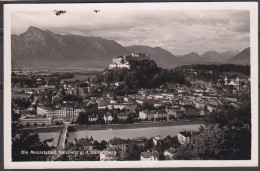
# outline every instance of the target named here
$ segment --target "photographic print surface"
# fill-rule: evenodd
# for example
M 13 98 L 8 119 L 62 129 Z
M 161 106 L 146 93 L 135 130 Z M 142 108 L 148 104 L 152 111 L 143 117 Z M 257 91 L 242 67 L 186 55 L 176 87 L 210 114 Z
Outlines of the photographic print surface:
M 199 166 L 257 166 L 257 137 L 258 139 L 257 118 L 258 92 L 257 88 L 258 72 L 257 36 L 257 20 L 257 3 L 230 3 L 232 7 L 223 7 L 223 3 L 142 3 L 136 4 L 49 4 L 5 5 L 5 12 L 5 100 L 5 148 L 11 151 L 6 155 L 5 166 L 9 168 L 58 168 L 61 162 L 64 168 L 71 168 L 68 161 L 79 163 L 76 167 L 184 167 L 187 162 Z M 49 166 L 44 166 L 43 160 L 48 162 Z M 33 165 L 26 166 L 27 161 Z

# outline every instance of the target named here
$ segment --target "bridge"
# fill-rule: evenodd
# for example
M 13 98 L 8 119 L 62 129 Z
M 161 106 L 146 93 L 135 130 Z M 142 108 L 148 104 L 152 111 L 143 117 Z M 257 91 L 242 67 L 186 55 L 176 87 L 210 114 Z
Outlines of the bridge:
M 63 155 L 59 153 L 59 151 L 63 151 L 65 147 L 66 137 L 68 129 L 68 127 L 70 123 L 68 122 L 63 122 L 63 125 L 61 129 L 57 144 L 57 149 L 56 147 L 57 154 L 53 156 L 52 156 L 50 160 L 54 161 L 59 159 L 59 158 Z

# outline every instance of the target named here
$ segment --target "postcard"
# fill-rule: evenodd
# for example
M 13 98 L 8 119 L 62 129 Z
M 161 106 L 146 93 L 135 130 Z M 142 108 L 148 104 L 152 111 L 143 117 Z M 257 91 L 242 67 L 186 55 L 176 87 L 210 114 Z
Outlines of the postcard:
M 258 167 L 258 17 L 258 4 L 254 2 L 191 2 L 179 3 L 114 3 L 4 4 L 4 168 L 9 169 L 44 169 L 67 168 L 137 168 L 172 167 Z

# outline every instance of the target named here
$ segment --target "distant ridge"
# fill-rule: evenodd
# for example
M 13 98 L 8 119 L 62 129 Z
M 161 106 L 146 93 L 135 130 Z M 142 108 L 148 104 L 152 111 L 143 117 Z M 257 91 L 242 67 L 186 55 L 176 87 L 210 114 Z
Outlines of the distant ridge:
M 234 64 L 246 65 L 250 65 L 250 47 L 249 47 L 245 49 L 241 52 L 235 56 L 231 58 L 228 62 Z
M 240 52 L 233 50 L 229 50 L 231 51 L 226 51 L 221 53 L 215 52 L 217 51 L 208 51 L 204 53 L 204 54 L 200 56 L 199 54 L 194 52 L 184 55 L 180 57 L 179 58 L 187 64 L 210 64 L 223 63 L 223 64 L 227 63 L 228 60 L 238 54 Z
M 131 52 L 139 52 L 143 53 L 148 52 L 150 55 L 150 59 L 154 60 L 157 64 L 158 66 L 166 68 L 172 68 L 181 65 L 185 64 L 184 62 L 172 54 L 168 51 L 160 47 L 153 47 L 147 46 L 136 45 L 132 46 L 127 46 L 126 49 Z
M 185 62 L 188 63 L 198 63 L 199 62 L 201 57 L 197 54 L 199 53 L 192 52 L 192 53 L 187 54 L 181 57 L 180 59 Z
M 12 64 L 12 68 L 21 67 L 67 67 L 83 67 L 106 68 L 113 58 L 124 54 L 129 55 L 131 52 L 142 53 L 148 52 L 150 55 L 150 59 L 154 60 L 160 67 L 167 68 L 173 68 L 177 66 L 189 64 L 196 64 L 203 63 L 201 64 L 222 63 L 249 64 L 250 60 L 250 50 L 248 49 L 238 54 L 238 51 L 229 51 L 221 53 L 214 51 L 209 51 L 200 56 L 195 52 L 190 53 L 185 55 L 176 57 L 168 51 L 160 47 L 154 47 L 137 45 L 124 47 L 115 41 L 113 40 L 109 40 L 98 37 L 88 37 L 76 35 L 66 35 L 56 34 L 48 30 L 44 30 L 31 26 L 30 26 L 27 31 L 19 35 L 11 35 L 11 42 Z

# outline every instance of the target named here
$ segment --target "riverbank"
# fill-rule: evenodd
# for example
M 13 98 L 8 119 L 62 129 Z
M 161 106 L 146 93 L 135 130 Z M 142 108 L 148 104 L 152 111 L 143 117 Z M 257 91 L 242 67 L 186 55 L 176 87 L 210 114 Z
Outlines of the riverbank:
M 76 131 L 85 130 L 111 130 L 130 129 L 142 128 L 157 127 L 175 126 L 182 125 L 189 125 L 200 124 L 204 124 L 204 121 L 201 119 L 196 119 L 192 120 L 180 120 L 176 121 L 158 122 L 147 122 L 128 124 L 115 124 L 95 125 L 71 125 Z M 61 126 L 57 126 L 53 127 L 49 127 L 33 128 L 29 128 L 17 129 L 17 133 L 19 133 L 25 131 L 31 131 L 39 133 L 50 132 L 57 132 L 61 130 Z
M 203 120 L 179 120 L 181 121 L 177 121 L 159 122 L 146 122 L 130 124 L 115 124 L 97 125 L 78 125 L 73 127 L 77 130 L 105 130 L 110 129 L 114 130 L 123 129 L 132 129 L 141 128 L 158 127 L 172 126 L 185 125 L 204 124 Z

